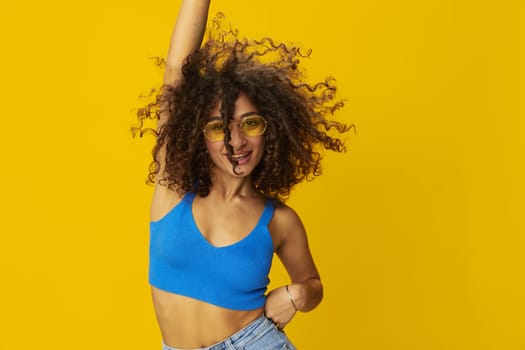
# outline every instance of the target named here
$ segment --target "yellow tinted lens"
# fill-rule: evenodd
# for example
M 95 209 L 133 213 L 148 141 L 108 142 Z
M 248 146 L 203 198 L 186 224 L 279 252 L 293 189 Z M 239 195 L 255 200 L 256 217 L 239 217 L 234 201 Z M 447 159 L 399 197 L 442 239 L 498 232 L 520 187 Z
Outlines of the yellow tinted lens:
M 204 132 L 206 138 L 211 141 L 218 141 L 223 140 L 224 136 L 223 126 L 223 122 L 221 121 L 212 121 L 208 123 L 207 122 Z
M 258 115 L 254 115 L 243 118 L 240 124 L 241 129 L 243 133 L 247 136 L 257 136 L 261 135 L 265 132 L 266 126 L 266 121 L 262 116 Z

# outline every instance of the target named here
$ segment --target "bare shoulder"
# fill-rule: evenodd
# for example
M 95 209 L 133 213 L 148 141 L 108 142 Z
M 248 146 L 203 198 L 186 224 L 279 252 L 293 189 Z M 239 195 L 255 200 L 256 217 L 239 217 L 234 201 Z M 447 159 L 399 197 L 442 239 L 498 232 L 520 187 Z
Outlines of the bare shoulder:
M 300 218 L 294 209 L 283 203 L 279 202 L 275 207 L 274 214 L 269 226 L 277 250 L 286 241 L 291 239 L 293 240 L 306 235 L 304 227 Z
M 179 203 L 182 199 L 183 195 L 178 192 L 167 187 L 156 182 L 150 209 L 150 221 L 157 221 L 161 219 Z
M 302 225 L 301 221 L 299 216 L 294 209 L 285 204 L 281 202 L 279 202 L 275 205 L 275 209 L 273 218 L 272 223 L 276 222 L 275 223 L 278 227 L 287 228 L 292 228 L 297 225 Z

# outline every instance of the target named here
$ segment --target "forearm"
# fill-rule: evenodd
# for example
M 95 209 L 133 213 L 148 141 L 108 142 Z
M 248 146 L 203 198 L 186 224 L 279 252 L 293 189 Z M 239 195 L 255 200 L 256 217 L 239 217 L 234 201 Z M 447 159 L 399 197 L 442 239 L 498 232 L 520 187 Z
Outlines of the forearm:
M 298 311 L 307 312 L 312 310 L 319 305 L 323 297 L 323 288 L 322 284 L 320 280 L 316 278 L 300 283 L 294 283 L 288 286 L 289 292 Z
M 182 64 L 185 58 L 200 47 L 205 31 L 209 8 L 210 0 L 183 0 L 179 10 L 177 20 L 172 33 L 168 54 L 166 60 L 166 69 L 164 79 L 164 83 L 168 84 L 174 82 L 179 77 Z

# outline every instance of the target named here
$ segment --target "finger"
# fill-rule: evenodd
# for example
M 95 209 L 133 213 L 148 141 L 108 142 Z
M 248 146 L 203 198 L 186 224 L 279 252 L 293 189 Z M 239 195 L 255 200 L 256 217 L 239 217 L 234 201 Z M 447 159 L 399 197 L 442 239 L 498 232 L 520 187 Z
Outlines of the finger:
M 272 320 L 272 322 L 277 329 L 282 330 L 284 326 L 282 326 L 284 325 L 280 323 Z

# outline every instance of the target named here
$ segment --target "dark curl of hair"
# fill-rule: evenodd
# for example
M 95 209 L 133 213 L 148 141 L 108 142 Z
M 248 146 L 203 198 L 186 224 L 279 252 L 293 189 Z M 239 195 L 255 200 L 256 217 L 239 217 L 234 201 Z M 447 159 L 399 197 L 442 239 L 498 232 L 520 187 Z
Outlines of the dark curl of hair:
M 288 197 L 293 186 L 321 174 L 321 148 L 338 152 L 346 150 L 343 141 L 332 134 L 346 132 L 352 127 L 336 121 L 331 118 L 335 112 L 343 106 L 343 101 L 335 101 L 335 79 L 329 77 L 322 82 L 312 85 L 303 82 L 303 74 L 298 68 L 301 58 L 308 57 L 312 51 L 302 52 L 301 47 L 279 43 L 267 37 L 260 40 L 241 39 L 235 30 L 221 30 L 222 15 L 218 14 L 212 23 L 207 40 L 200 49 L 189 55 L 182 66 L 182 78 L 173 85 L 163 85 L 154 102 L 138 111 L 140 126 L 134 129 L 142 134 L 153 130 L 143 127 L 144 118 L 156 119 L 162 113 L 167 113 L 167 122 L 156 132 L 157 142 L 153 150 L 154 159 L 150 167 L 148 181 L 152 183 L 157 176 L 161 175 L 160 183 L 180 193 L 194 192 L 206 197 L 211 186 L 209 161 L 202 131 L 212 109 L 220 99 L 221 103 L 221 113 L 225 126 L 229 125 L 234 111 L 234 102 L 243 91 L 267 122 L 267 129 L 264 135 L 265 145 L 263 157 L 252 173 L 253 184 L 263 196 L 282 200 Z M 159 152 L 165 143 L 166 150 L 165 172 L 160 174 Z M 225 146 L 229 154 L 233 153 L 229 128 L 225 127 Z M 236 163 L 232 161 L 233 171 L 236 172 Z

